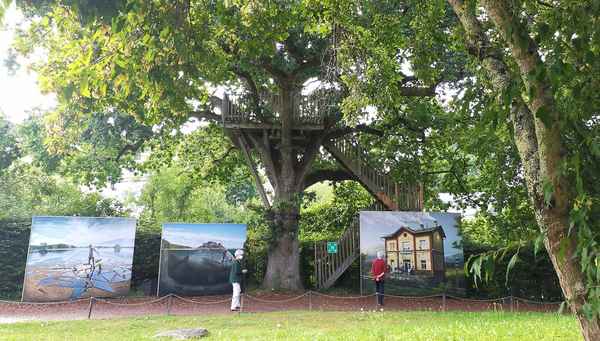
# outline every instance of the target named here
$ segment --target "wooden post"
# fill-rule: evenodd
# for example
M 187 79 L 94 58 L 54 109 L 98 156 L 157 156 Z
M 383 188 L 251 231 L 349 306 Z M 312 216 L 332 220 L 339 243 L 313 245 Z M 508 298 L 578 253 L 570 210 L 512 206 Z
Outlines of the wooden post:
M 229 107 L 229 98 L 227 94 L 228 93 L 225 93 L 222 100 L 221 105 L 221 114 L 224 124 L 226 120 L 225 118 L 228 116 L 230 116 Z
M 446 292 L 444 291 L 442 295 L 443 311 L 447 311 L 446 296 Z
M 312 291 L 310 291 L 308 292 L 309 306 L 309 311 L 312 311 Z
M 172 294 L 170 294 L 168 295 L 167 308 L 167 315 L 169 316 L 171 315 L 172 301 L 172 296 L 173 298 Z
M 92 297 L 90 299 L 88 311 L 88 319 L 91 319 L 92 312 L 95 301 L 95 299 L 96 298 Z
M 317 244 L 315 240 L 314 245 L 314 266 L 313 264 L 314 270 L 314 274 L 315 282 L 318 289 L 318 270 L 317 251 L 316 246 Z
M 512 294 L 511 296 L 509 296 L 510 311 L 513 312 L 514 312 L 514 302 Z
M 238 315 L 241 315 L 243 309 L 244 303 L 244 299 L 245 293 L 241 293 L 240 296 L 240 309 L 238 311 Z

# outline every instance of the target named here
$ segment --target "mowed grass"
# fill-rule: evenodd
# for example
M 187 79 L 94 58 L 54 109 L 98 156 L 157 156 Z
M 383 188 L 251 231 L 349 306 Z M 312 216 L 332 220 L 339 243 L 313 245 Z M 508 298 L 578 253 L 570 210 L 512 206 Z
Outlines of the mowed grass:
M 151 340 L 157 332 L 180 328 L 204 327 L 209 330 L 209 337 L 202 338 L 208 340 L 412 340 L 582 340 L 576 319 L 570 316 L 546 313 L 444 312 L 328 312 L 293 312 L 287 312 L 177 317 L 151 317 L 82 321 L 32 322 L 0 325 L 0 340 L 79 340 L 86 341 L 99 340 L 103 341 L 116 340 Z

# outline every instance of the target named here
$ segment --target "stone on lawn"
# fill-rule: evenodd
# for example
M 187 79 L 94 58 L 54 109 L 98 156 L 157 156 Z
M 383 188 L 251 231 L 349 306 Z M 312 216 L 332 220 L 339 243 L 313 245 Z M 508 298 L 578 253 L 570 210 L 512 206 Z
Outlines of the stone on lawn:
M 169 338 L 179 340 L 184 340 L 188 339 L 204 337 L 208 334 L 208 330 L 203 328 L 194 328 L 192 329 L 180 329 L 162 332 L 155 335 L 154 338 Z

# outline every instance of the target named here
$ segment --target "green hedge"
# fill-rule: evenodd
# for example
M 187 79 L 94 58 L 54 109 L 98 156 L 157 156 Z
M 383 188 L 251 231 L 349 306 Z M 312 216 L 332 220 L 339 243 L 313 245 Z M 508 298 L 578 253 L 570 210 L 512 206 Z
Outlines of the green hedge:
M 23 279 L 27 257 L 31 221 L 2 220 L 0 223 L 0 298 L 16 299 L 21 297 Z
M 532 249 L 521 249 L 520 259 L 509 275 L 508 287 L 505 283 L 505 271 L 507 259 L 496 267 L 497 271 L 492 281 L 475 286 L 472 280 L 467 280 L 467 296 L 480 298 L 505 296 L 510 294 L 537 300 L 562 300 L 562 295 L 558 281 L 548 256 L 543 252 L 535 256 Z M 20 298 L 27 254 L 31 221 L 0 220 L 0 298 L 16 299 Z M 161 235 L 157 226 L 148 226 L 140 221 L 136 235 L 136 240 L 133 263 L 132 284 L 134 290 L 142 290 L 150 295 L 157 284 Z M 267 261 L 267 241 L 249 239 L 246 244 L 246 264 L 249 271 L 248 278 L 250 286 L 259 286 L 266 271 Z M 313 242 L 300 242 L 301 250 L 301 274 L 305 288 L 314 288 L 314 274 L 313 269 L 314 253 Z M 359 290 L 359 265 L 356 261 L 341 277 L 335 285 L 339 289 L 355 292 Z M 472 255 L 490 250 L 488 248 L 465 248 L 465 259 Z

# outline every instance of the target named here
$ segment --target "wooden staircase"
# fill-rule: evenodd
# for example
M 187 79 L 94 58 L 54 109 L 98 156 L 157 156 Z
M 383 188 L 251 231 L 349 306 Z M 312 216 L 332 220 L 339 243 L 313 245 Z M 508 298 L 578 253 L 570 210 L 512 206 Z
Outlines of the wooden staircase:
M 353 138 L 338 138 L 324 143 L 325 149 L 371 193 L 377 199 L 378 203 L 367 210 L 421 211 L 423 206 L 423 189 L 421 184 L 411 183 L 398 183 L 392 180 L 390 176 L 380 171 L 368 163 L 367 153 Z M 327 253 L 327 241 L 320 241 L 315 244 L 315 280 L 317 289 L 325 289 L 331 287 L 335 282 L 352 264 L 360 255 L 360 225 L 357 217 L 343 233 L 341 237 L 337 240 L 338 252 L 334 254 Z
M 334 254 L 329 254 L 327 250 L 327 241 L 320 241 L 315 243 L 315 280 L 317 288 L 330 288 L 335 282 L 360 255 L 359 224 L 358 219 L 355 219 L 347 229 L 343 233 L 341 237 L 337 240 L 338 252 Z
M 398 183 L 393 180 L 387 175 L 368 163 L 367 153 L 354 139 L 346 137 L 328 141 L 323 145 L 329 153 L 345 168 L 380 202 L 389 210 L 400 211 L 418 211 L 422 210 L 423 204 L 423 192 L 422 185 L 417 183 Z

